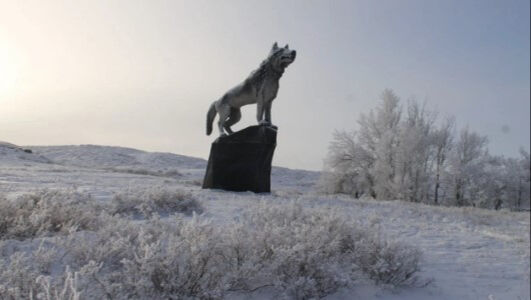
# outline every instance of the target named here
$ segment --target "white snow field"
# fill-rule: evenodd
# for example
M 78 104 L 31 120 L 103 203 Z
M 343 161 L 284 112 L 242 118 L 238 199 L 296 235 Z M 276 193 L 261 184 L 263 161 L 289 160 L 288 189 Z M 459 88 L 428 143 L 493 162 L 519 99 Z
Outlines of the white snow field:
M 0 141 L 0 202 L 37 201 L 22 197 L 29 193 L 44 194 L 59 190 L 76 196 L 78 202 L 67 202 L 63 205 L 40 207 L 44 210 L 67 211 L 71 203 L 92 209 L 79 201 L 90 201 L 108 208 L 111 203 L 116 215 L 130 221 L 122 224 L 119 218 L 108 228 L 101 231 L 109 233 L 108 238 L 94 233 L 89 229 L 102 224 L 92 224 L 89 216 L 81 212 L 67 221 L 76 225 L 71 228 L 38 228 L 26 236 L 28 228 L 12 231 L 0 219 L 0 296 L 27 297 L 26 292 L 36 286 L 34 299 L 98 299 L 98 289 L 103 297 L 112 298 L 113 288 L 120 284 L 140 286 L 147 281 L 141 275 L 154 271 L 139 263 L 160 247 L 170 247 L 159 243 L 146 243 L 141 253 L 135 253 L 130 260 L 123 259 L 109 264 L 125 264 L 138 279 L 122 278 L 111 284 L 96 284 L 78 294 L 71 291 L 83 288 L 83 277 L 97 274 L 89 270 L 107 267 L 88 261 L 80 272 L 68 273 L 74 266 L 74 258 L 81 260 L 83 256 L 100 257 L 102 262 L 113 257 L 120 248 L 120 240 L 113 232 L 126 232 L 125 227 L 137 228 L 145 239 L 156 232 L 155 225 L 165 230 L 187 228 L 184 224 L 199 222 L 198 228 L 214 230 L 241 220 L 250 212 L 276 207 L 269 214 L 282 214 L 283 210 L 296 212 L 293 207 L 320 212 L 308 217 L 316 227 L 326 224 L 328 212 L 342 220 L 348 220 L 380 233 L 373 233 L 382 240 L 395 241 L 419 250 L 422 254 L 419 263 L 418 280 L 408 286 L 395 287 L 390 284 L 379 284 L 374 280 L 360 280 L 326 294 L 316 294 L 329 299 L 530 299 L 530 216 L 528 212 L 490 211 L 484 209 L 439 207 L 398 201 L 357 200 L 347 196 L 319 194 L 315 188 L 320 172 L 272 168 L 272 194 L 239 193 L 216 190 L 203 190 L 200 186 L 206 164 L 205 160 L 167 153 L 152 153 L 126 148 L 88 145 L 76 146 L 29 146 L 22 148 Z M 279 291 L 280 283 L 204 295 L 200 298 L 250 299 L 311 298 L 311 292 L 302 296 L 296 292 Z M 194 212 L 181 210 L 168 201 L 148 199 L 157 189 L 178 190 L 183 200 L 196 199 L 202 207 Z M 314 234 L 312 242 L 299 247 L 311 247 L 325 239 L 325 229 L 300 227 L 304 236 Z M 287 236 L 282 228 L 266 222 L 262 231 L 275 230 L 278 237 Z M 349 268 L 348 263 L 338 260 L 331 270 Z M 207 241 L 204 248 L 190 250 L 187 254 L 210 250 Z M 98 246 L 110 241 L 116 243 L 100 251 Z M 76 245 L 76 241 L 94 241 L 93 245 Z M 65 282 L 54 290 L 51 283 L 55 281 Z M 28 219 L 34 224 L 39 223 L 33 216 Z M 127 205 L 128 197 L 137 198 Z M 27 274 L 42 275 L 30 279 Z M 149 222 L 141 215 L 153 217 Z M 301 285 L 300 280 L 288 287 Z M 23 150 L 31 148 L 32 154 Z M 144 298 L 138 295 L 129 298 Z

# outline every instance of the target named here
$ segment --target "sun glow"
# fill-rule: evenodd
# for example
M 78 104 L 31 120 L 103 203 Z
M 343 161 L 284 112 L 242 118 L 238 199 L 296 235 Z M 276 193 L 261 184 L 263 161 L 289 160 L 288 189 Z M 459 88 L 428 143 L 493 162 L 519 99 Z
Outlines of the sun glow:
M 0 93 L 5 93 L 14 89 L 18 79 L 18 58 L 16 53 L 13 48 L 8 46 L 8 44 L 3 41 L 0 41 Z

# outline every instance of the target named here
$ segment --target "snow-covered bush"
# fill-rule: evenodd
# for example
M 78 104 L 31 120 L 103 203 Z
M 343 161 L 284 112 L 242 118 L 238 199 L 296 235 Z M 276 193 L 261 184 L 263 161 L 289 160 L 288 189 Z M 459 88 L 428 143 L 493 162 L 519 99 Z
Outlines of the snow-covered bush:
M 0 239 L 20 239 L 48 235 L 52 233 L 66 233 L 73 229 L 77 230 L 94 229 L 98 227 L 99 208 L 90 197 L 91 196 L 71 191 L 42 190 L 38 192 L 22 195 L 13 200 L 9 200 L 5 198 L 0 198 Z
M 20 251 L 10 257 L 10 263 L 4 266 L 0 260 L 0 299 L 31 299 L 56 300 L 102 299 L 90 294 L 95 290 L 97 296 L 101 293 L 95 289 L 92 274 L 96 271 L 98 266 L 94 267 L 94 262 L 73 273 L 67 265 L 62 274 L 57 274 L 55 279 L 51 276 L 41 275 L 32 268 L 31 257 L 25 257 Z
M 175 227 L 171 226 L 173 231 L 165 231 L 155 241 L 150 234 L 142 233 L 139 237 L 138 243 L 134 250 L 134 257 L 122 259 L 123 268 L 119 277 L 123 283 L 122 293 L 129 298 L 142 298 L 153 294 L 159 299 L 193 297 L 206 299 L 222 297 L 226 288 L 226 278 L 231 276 L 223 259 L 223 236 L 221 230 L 207 222 L 195 218 L 191 221 L 177 222 Z
M 374 238 L 365 240 L 366 243 L 358 244 L 357 252 L 356 261 L 363 271 L 367 273 L 369 277 L 379 284 L 389 284 L 394 286 L 409 285 L 416 283 L 417 279 L 416 273 L 419 271 L 419 260 L 420 254 L 419 250 L 397 242 L 389 242 L 384 240 Z
M 33 251 L 19 252 L 6 256 L 6 244 L 0 244 L 0 298 L 27 298 L 31 295 L 40 295 L 40 299 L 61 298 L 75 299 L 86 296 L 90 299 L 181 299 L 186 298 L 217 299 L 225 297 L 229 293 L 251 293 L 264 287 L 277 292 L 279 297 L 295 299 L 319 298 L 333 293 L 342 287 L 352 287 L 360 281 L 397 285 L 414 283 L 418 269 L 419 252 L 413 248 L 385 240 L 376 227 L 365 226 L 345 218 L 333 210 L 305 208 L 298 203 L 275 205 L 263 202 L 242 213 L 240 218 L 222 225 L 212 223 L 209 219 L 195 214 L 190 218 L 177 214 L 162 218 L 157 213 L 144 220 L 140 220 L 103 214 L 99 217 L 100 226 L 81 231 L 71 230 L 68 235 L 50 239 Z
M 190 220 L 179 215 L 162 219 L 155 215 L 142 223 L 116 216 L 107 218 L 103 227 L 99 231 L 90 233 L 76 233 L 62 243 L 68 254 L 65 259 L 75 270 L 91 264 L 97 264 L 101 267 L 85 279 L 93 282 L 89 286 L 100 288 L 90 291 L 90 295 L 97 295 L 103 299 L 107 294 L 108 298 L 160 299 L 193 297 L 206 298 L 220 298 L 226 289 L 225 278 L 231 278 L 221 254 L 224 236 L 222 229 L 212 225 L 206 220 L 200 220 L 195 217 Z
M 42 240 L 37 249 L 30 251 L 18 251 L 4 258 L 0 259 L 0 299 L 44 299 L 49 300 L 76 299 L 78 280 L 74 280 L 75 273 L 71 272 L 67 265 L 64 269 L 64 273 L 60 274 L 60 268 L 54 271 L 52 265 L 58 263 L 63 255 L 61 251 L 47 243 Z M 0 243 L 0 250 L 4 248 Z M 55 279 L 52 279 L 52 271 Z M 84 274 L 83 268 L 80 272 Z
M 38 289 L 39 291 L 36 296 L 37 299 L 50 300 L 81 300 L 81 294 L 78 290 L 79 274 L 78 272 L 72 273 L 68 267 L 67 267 L 64 273 L 64 280 L 62 285 L 52 282 L 52 278 L 49 276 L 40 276 L 35 280 L 39 285 Z
M 123 254 L 122 265 L 112 277 L 123 283 L 115 292 L 119 295 L 136 298 L 154 294 L 161 298 L 182 297 L 220 298 L 228 291 L 250 292 L 263 287 L 270 287 L 290 298 L 301 299 L 327 296 L 341 287 L 353 285 L 356 281 L 373 279 L 377 283 L 400 285 L 414 283 L 418 269 L 419 252 L 412 248 L 383 240 L 378 233 L 340 217 L 332 211 L 307 209 L 297 204 L 272 206 L 263 204 L 256 210 L 250 210 L 243 215 L 241 222 L 221 227 L 212 225 L 208 221 L 195 217 L 191 220 L 182 219 L 169 223 L 154 218 L 137 230 L 131 228 L 120 234 L 128 236 L 130 243 L 119 237 L 106 240 L 110 244 L 119 244 L 119 239 L 127 250 L 114 252 Z
M 190 215 L 195 212 L 199 214 L 203 212 L 203 208 L 199 202 L 192 194 L 180 189 L 169 189 L 162 187 L 157 187 L 146 190 L 133 190 L 121 193 L 115 195 L 112 201 L 113 205 L 113 214 L 140 214 L 149 217 L 155 213 L 162 214 L 169 214 L 178 212 Z
M 348 220 L 331 210 L 321 209 L 305 209 L 298 204 L 270 206 L 263 203 L 258 211 L 249 211 L 243 221 L 243 226 L 235 230 L 235 236 L 245 236 L 247 249 L 242 249 L 251 252 L 248 257 L 259 257 L 261 260 L 251 262 L 261 267 L 254 276 L 259 276 L 264 272 L 272 274 L 277 279 L 266 283 L 275 286 L 297 299 L 305 299 L 311 297 L 322 297 L 335 291 L 340 287 L 352 285 L 357 281 L 369 277 L 379 283 L 398 285 L 407 285 L 415 282 L 420 254 L 416 249 L 385 240 L 381 237 L 377 228 L 368 228 L 358 223 Z M 241 278 L 253 278 L 248 272 Z M 239 248 L 239 256 L 246 252 Z
M 39 273 L 32 262 L 31 257 L 29 257 L 22 252 L 17 252 L 5 259 L 0 259 L 0 299 L 21 299 L 28 298 L 29 294 L 34 294 L 38 286 L 36 279 L 39 275 Z

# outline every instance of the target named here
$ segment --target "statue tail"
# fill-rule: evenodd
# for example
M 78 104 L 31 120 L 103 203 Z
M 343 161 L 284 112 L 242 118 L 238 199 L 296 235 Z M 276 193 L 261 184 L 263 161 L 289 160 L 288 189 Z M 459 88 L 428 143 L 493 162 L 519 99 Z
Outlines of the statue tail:
M 215 102 L 213 102 L 210 107 L 207 114 L 207 124 L 206 134 L 209 135 L 210 135 L 212 131 L 212 127 L 214 119 L 216 115 Z

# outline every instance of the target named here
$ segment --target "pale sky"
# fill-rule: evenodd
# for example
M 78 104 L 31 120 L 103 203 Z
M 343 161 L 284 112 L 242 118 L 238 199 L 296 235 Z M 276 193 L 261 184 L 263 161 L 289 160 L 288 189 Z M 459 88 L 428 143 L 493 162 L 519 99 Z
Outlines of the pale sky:
M 280 82 L 280 91 L 273 105 L 272 120 L 279 127 L 278 142 L 273 163 L 278 166 L 320 170 L 334 129 L 356 129 L 358 115 L 375 107 L 382 91 L 391 87 L 404 101 L 413 96 L 440 111 L 440 116 L 455 115 L 458 127 L 466 126 L 489 137 L 491 153 L 515 156 L 520 146 L 530 149 L 530 9 L 528 0 L 486 1 L 395 0 L 379 1 L 201 1 L 16 1 L 0 0 L 0 140 L 22 145 L 98 144 L 130 147 L 151 151 L 161 151 L 206 158 L 215 135 L 205 136 L 205 116 L 209 105 L 227 90 L 242 81 L 265 58 L 274 40 L 297 51 L 297 59 L 286 71 Z M 255 123 L 255 105 L 243 108 L 242 121 L 233 127 L 238 130 Z

